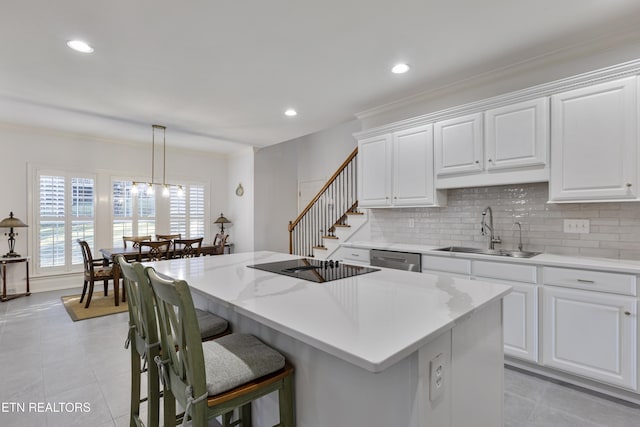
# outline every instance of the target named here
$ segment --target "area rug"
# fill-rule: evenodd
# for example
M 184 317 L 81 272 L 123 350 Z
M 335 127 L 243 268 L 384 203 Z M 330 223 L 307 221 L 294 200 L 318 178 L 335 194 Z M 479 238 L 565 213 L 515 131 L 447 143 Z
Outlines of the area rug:
M 127 311 L 128 307 L 126 302 L 122 302 L 116 307 L 114 303 L 114 296 L 111 294 L 106 297 L 96 292 L 92 298 L 89 308 L 84 309 L 84 300 L 82 304 L 80 301 L 81 294 L 61 297 L 63 303 L 68 313 L 73 321 L 85 320 L 91 318 L 99 317 L 123 312 Z

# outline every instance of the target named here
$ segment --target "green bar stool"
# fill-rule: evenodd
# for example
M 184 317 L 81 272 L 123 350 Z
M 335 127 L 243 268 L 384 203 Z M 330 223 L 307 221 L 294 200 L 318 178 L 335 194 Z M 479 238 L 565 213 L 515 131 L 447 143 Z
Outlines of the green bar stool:
M 130 427 L 159 427 L 160 390 L 158 372 L 155 367 L 148 370 L 144 368 L 148 363 L 153 362 L 155 357 L 161 353 L 160 342 L 154 304 L 154 296 L 143 266 L 138 263 L 129 264 L 122 255 L 117 255 L 116 260 L 122 271 L 127 294 L 129 295 L 128 307 L 129 315 L 129 332 L 125 346 L 131 346 L 131 396 Z M 201 310 L 196 310 L 196 314 L 201 340 L 207 340 L 219 337 L 229 333 L 227 321 L 211 313 Z M 140 418 L 140 403 L 146 400 L 141 398 L 141 375 L 147 370 L 147 392 L 148 410 L 146 424 Z
M 201 342 L 198 332 L 197 318 L 188 284 L 182 280 L 168 280 L 158 275 L 152 267 L 146 267 L 145 272 L 149 278 L 156 298 L 156 313 L 163 353 L 155 357 L 164 391 L 164 409 L 165 427 L 174 427 L 176 423 L 176 401 L 184 408 L 183 425 L 190 419 L 192 427 L 205 427 L 208 419 L 221 416 L 225 427 L 236 425 L 247 427 L 251 426 L 251 401 L 278 390 L 280 421 L 278 427 L 295 427 L 293 383 L 293 368 L 280 353 L 251 335 L 233 333 L 211 341 Z M 237 409 L 238 419 L 231 421 Z

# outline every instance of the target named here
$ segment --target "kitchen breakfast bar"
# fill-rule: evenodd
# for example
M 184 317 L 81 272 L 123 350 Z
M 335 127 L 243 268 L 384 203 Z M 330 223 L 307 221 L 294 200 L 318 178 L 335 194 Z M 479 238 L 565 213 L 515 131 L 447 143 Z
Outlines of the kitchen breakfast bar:
M 502 298 L 511 291 L 507 285 L 396 270 L 382 269 L 347 278 L 319 283 L 248 267 L 252 265 L 297 259 L 301 257 L 272 252 L 254 252 L 212 257 L 181 259 L 150 263 L 158 272 L 189 283 L 196 307 L 209 310 L 229 320 L 234 332 L 250 333 L 282 352 L 295 367 L 295 399 L 297 427 L 461 427 L 476 426 L 497 427 L 503 425 L 503 367 Z M 272 394 L 253 404 L 255 426 L 271 426 L 278 423 L 277 394 Z

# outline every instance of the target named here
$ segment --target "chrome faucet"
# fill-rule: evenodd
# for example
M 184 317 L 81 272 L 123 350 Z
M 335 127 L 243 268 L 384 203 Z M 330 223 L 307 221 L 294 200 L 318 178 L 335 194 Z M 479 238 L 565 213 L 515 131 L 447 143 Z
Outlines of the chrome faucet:
M 522 234 L 522 223 L 519 221 L 515 221 L 514 223 L 514 227 L 517 225 L 519 229 L 519 240 L 518 249 L 521 253 L 523 251 Z
M 482 213 L 481 228 L 481 234 L 484 236 L 488 235 L 486 229 L 488 229 L 490 233 L 489 236 L 489 249 L 495 249 L 495 244 L 498 243 L 498 244 L 502 243 L 500 237 L 496 237 L 494 232 L 493 217 L 492 209 L 489 205 Z M 489 214 L 489 224 L 486 223 L 486 215 Z

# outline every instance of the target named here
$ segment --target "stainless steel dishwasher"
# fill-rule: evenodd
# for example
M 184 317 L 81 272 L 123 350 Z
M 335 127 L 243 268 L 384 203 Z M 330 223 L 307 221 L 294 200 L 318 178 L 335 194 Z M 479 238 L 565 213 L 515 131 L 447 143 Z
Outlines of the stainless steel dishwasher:
M 421 272 L 421 254 L 417 253 L 413 253 L 393 251 L 373 249 L 370 252 L 370 265 L 408 271 Z

